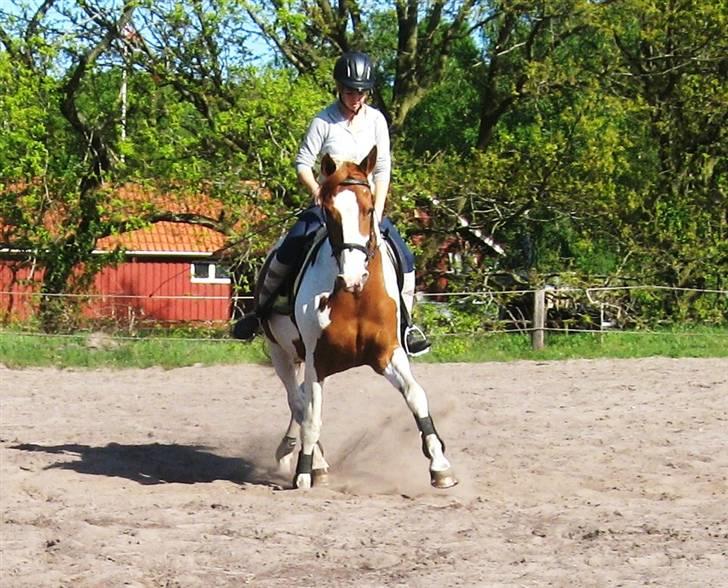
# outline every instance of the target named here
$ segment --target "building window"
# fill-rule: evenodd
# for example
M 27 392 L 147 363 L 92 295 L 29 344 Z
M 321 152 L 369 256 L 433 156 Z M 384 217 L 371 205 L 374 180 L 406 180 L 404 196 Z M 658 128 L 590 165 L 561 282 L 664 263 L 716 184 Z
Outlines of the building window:
M 229 284 L 231 281 L 227 270 L 219 264 L 214 262 L 195 262 L 191 264 L 191 283 L 198 283 Z

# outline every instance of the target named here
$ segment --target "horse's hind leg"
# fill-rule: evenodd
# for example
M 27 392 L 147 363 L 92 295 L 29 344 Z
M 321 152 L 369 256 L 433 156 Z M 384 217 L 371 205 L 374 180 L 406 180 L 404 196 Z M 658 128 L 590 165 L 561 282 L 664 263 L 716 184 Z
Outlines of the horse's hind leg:
M 427 397 L 423 389 L 417 382 L 413 376 L 407 356 L 403 349 L 397 348 L 394 353 L 390 364 L 385 368 L 384 375 L 402 394 L 413 414 L 422 439 L 422 448 L 425 455 L 430 461 L 430 470 L 431 484 L 438 488 L 448 488 L 457 484 L 457 480 L 454 475 L 450 464 L 444 454 L 445 446 L 435 428 L 429 410 Z
M 286 390 L 289 409 L 291 414 L 288 427 L 276 450 L 276 458 L 279 472 L 284 475 L 289 475 L 293 466 L 293 458 L 300 433 L 300 423 L 302 418 L 303 408 L 302 400 L 299 389 L 300 375 L 300 366 L 283 348 L 275 344 L 270 344 L 269 348 L 272 362 L 276 373 L 284 385 Z
M 301 382 L 302 364 L 293 360 L 290 355 L 278 345 L 270 344 L 270 352 L 275 371 L 283 383 L 286 390 L 289 409 L 291 415 L 287 429 L 278 446 L 275 455 L 279 473 L 286 476 L 292 473 L 295 453 L 301 433 L 301 424 L 304 412 L 304 400 Z M 328 471 L 329 465 L 324 458 L 321 444 L 317 441 L 313 451 L 313 480 L 316 485 L 326 485 L 328 481 Z

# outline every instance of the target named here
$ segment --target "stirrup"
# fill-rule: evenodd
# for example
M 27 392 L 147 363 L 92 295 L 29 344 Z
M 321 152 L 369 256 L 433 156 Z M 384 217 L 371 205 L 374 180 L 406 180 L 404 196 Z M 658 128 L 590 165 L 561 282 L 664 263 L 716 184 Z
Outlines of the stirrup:
M 412 357 L 416 357 L 425 354 L 430 351 L 431 347 L 430 343 L 421 329 L 415 325 L 408 325 L 405 329 L 403 335 L 403 344 L 405 352 Z

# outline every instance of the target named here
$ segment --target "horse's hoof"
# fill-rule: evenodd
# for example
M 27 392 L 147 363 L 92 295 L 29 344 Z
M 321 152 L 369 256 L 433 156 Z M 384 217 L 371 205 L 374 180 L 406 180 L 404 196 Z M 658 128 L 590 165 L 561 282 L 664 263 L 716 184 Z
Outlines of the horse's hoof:
M 276 471 L 279 476 L 286 477 L 290 476 L 294 468 L 293 465 L 292 454 L 278 461 Z
M 281 462 L 285 458 L 291 455 L 295 451 L 297 443 L 297 438 L 285 436 L 281 441 L 276 451 L 276 461 Z
M 325 487 L 329 486 L 329 475 L 327 469 L 314 469 L 312 472 L 312 482 L 314 486 L 319 487 Z
M 458 481 L 455 477 L 451 468 L 441 471 L 430 471 L 432 486 L 439 489 L 447 489 L 457 485 Z
M 310 489 L 312 486 L 312 478 L 311 474 L 301 474 L 296 475 L 294 479 L 294 488 L 299 489 Z

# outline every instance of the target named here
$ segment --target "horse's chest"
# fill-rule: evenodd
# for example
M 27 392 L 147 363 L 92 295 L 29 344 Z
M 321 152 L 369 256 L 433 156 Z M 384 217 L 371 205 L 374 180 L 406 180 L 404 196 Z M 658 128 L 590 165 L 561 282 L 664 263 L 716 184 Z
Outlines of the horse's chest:
M 334 296 L 319 304 L 320 324 L 320 334 L 316 342 L 315 354 L 318 372 L 330 374 L 361 365 L 369 365 L 379 371 L 388 364 L 394 349 L 398 344 L 396 322 L 396 303 L 387 296 L 370 299 L 364 296 L 357 297 L 348 295 Z

